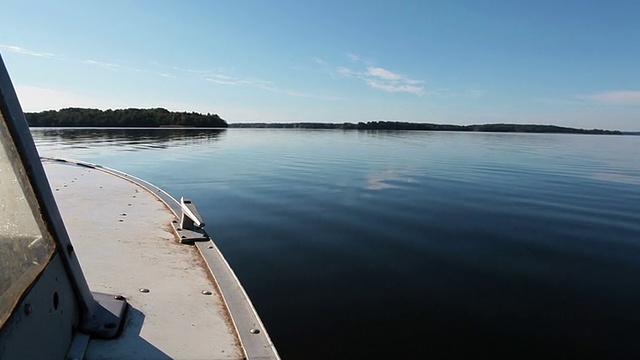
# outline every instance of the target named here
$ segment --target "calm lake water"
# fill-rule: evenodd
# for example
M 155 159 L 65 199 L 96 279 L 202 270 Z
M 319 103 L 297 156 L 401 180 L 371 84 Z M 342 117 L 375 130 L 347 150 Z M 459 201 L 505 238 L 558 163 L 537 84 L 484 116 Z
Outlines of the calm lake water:
M 448 132 L 231 129 L 227 130 L 33 129 L 33 134 L 41 155 L 74 158 L 113 167 L 151 181 L 178 197 L 183 195 L 194 199 L 207 223 L 208 229 L 236 272 L 253 301 L 283 359 L 380 358 L 452 358 L 461 356 L 478 358 L 601 357 L 640 357 L 640 136 L 459 133 Z

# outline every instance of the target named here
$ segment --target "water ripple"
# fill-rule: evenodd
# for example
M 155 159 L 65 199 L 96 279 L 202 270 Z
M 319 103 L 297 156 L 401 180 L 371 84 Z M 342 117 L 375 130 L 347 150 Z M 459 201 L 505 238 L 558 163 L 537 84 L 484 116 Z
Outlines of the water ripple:
M 286 358 L 332 358 L 338 350 L 342 357 L 423 358 L 425 347 L 433 357 L 558 357 L 614 357 L 640 353 L 634 334 L 640 325 L 637 309 L 640 291 L 636 276 L 640 269 L 640 170 L 640 137 L 588 136 L 573 135 L 355 131 L 306 131 L 233 129 L 220 133 L 193 131 L 164 132 L 59 130 L 33 131 L 40 152 L 100 163 L 142 176 L 177 195 L 186 195 L 195 200 L 210 226 L 210 230 L 252 298 L 281 354 Z M 301 331 L 311 324 L 313 332 Z

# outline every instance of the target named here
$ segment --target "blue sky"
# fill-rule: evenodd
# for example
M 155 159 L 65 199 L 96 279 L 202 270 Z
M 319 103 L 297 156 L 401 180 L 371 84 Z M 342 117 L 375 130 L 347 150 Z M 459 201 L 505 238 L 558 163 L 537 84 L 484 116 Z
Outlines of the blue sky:
M 640 1 L 493 1 L 485 0 L 451 1 L 263 0 L 253 1 L 3 1 L 0 13 L 0 50 L 26 112 L 75 106 L 100 108 L 157 107 L 179 110 L 216 113 L 231 122 L 291 122 L 304 121 L 333 122 L 383 120 L 461 124 L 506 122 L 552 124 L 589 128 L 640 130 Z

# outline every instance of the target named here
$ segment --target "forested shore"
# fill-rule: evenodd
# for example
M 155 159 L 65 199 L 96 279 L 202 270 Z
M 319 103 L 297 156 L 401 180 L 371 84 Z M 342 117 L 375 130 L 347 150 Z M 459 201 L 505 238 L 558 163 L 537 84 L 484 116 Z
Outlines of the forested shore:
M 503 123 L 471 125 L 460 125 L 387 121 L 373 121 L 353 123 L 332 123 L 310 122 L 282 123 L 235 123 L 229 124 L 217 114 L 202 114 L 194 112 L 173 112 L 163 108 L 141 109 L 132 108 L 128 109 L 106 110 L 83 108 L 68 108 L 59 110 L 50 110 L 32 113 L 24 113 L 30 127 L 193 127 L 246 128 L 319 129 L 366 130 L 407 130 L 440 131 L 491 132 L 547 133 L 594 134 L 619 135 L 623 132 L 614 130 L 572 128 L 553 125 L 519 124 L 507 124 Z
M 227 122 L 216 114 L 202 114 L 194 112 L 173 112 L 163 108 L 141 109 L 134 108 L 111 110 L 104 110 L 85 108 L 68 108 L 59 110 L 50 110 L 33 113 L 24 113 L 30 127 L 158 127 L 169 126 L 192 127 L 228 127 Z
M 585 134 L 599 134 L 618 135 L 623 133 L 616 130 L 588 129 L 582 129 L 549 125 L 521 124 L 506 124 L 502 123 L 494 124 L 468 125 L 459 125 L 424 123 L 419 123 L 388 121 L 368 121 L 370 122 L 348 123 L 313 123 L 309 122 L 293 123 L 233 123 L 228 126 L 232 128 L 268 128 L 313 129 L 376 130 L 411 130 L 434 131 L 456 131 L 479 132 L 508 132 L 531 133 L 562 133 Z

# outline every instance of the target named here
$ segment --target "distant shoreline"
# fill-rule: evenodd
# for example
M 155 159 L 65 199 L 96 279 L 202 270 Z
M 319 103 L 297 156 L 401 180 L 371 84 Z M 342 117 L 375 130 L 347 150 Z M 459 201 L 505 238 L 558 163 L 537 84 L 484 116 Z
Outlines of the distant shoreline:
M 402 130 L 435 131 L 486 132 L 509 133 L 554 133 L 577 134 L 618 135 L 640 135 L 640 132 L 597 129 L 582 129 L 552 125 L 495 123 L 491 124 L 461 125 L 391 121 L 373 121 L 353 123 L 330 123 L 308 122 L 280 123 L 235 123 L 229 124 L 216 114 L 201 114 L 194 112 L 173 112 L 162 108 L 105 110 L 82 108 L 68 108 L 59 110 L 51 110 L 34 113 L 24 113 L 30 127 L 102 127 L 173 128 L 198 127 L 235 128 L 303 129 L 373 130 Z
M 371 122 L 347 123 L 315 123 L 309 122 L 287 123 L 233 123 L 229 124 L 229 128 L 258 128 L 281 129 L 331 129 L 354 130 L 406 130 L 429 131 L 445 131 L 478 132 L 519 133 L 554 133 L 577 134 L 616 135 L 621 135 L 625 134 L 636 135 L 640 134 L 632 132 L 625 133 L 617 130 L 589 129 L 574 128 L 551 125 L 521 124 L 507 124 L 503 123 L 472 125 L 460 125 L 385 121 L 369 121 Z
M 30 127 L 143 127 L 147 128 L 172 127 L 176 128 L 185 127 L 215 127 L 224 128 L 228 126 L 227 122 L 216 114 L 202 114 L 194 112 L 181 112 L 169 111 L 163 108 L 141 109 L 135 108 L 110 110 L 105 110 L 85 108 L 67 108 L 59 110 L 49 110 L 40 112 L 24 113 L 25 117 Z

